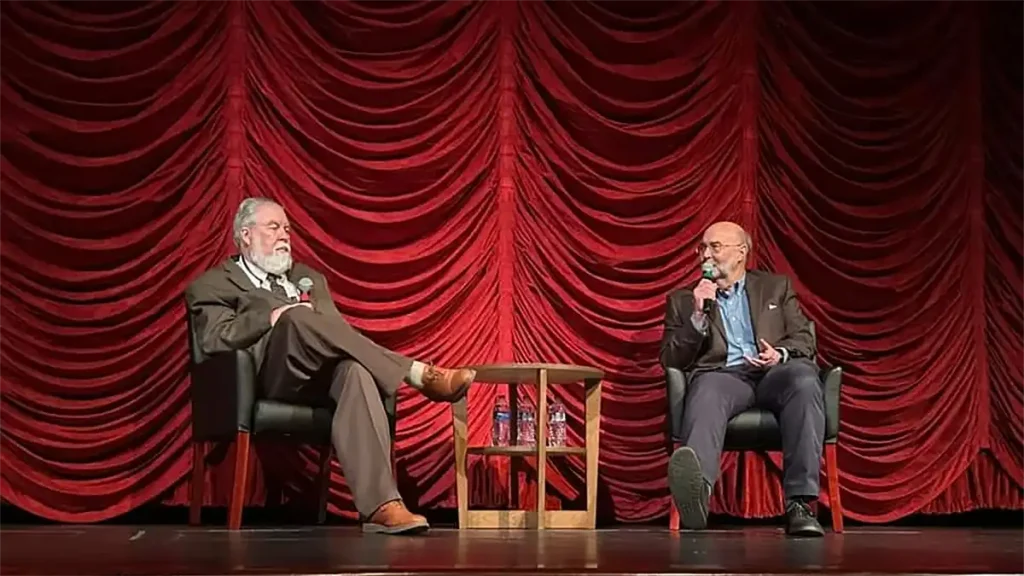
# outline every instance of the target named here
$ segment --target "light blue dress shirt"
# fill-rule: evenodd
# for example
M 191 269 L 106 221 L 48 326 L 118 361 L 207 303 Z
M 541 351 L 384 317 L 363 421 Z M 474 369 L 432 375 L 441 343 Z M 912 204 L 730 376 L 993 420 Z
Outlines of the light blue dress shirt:
M 738 366 L 746 363 L 744 356 L 757 357 L 759 352 L 752 323 L 744 276 L 730 290 L 718 290 L 717 300 L 726 335 L 727 350 L 726 367 Z
M 728 291 L 718 290 L 716 298 L 726 336 L 727 351 L 726 366 L 730 367 L 746 364 L 744 354 L 756 359 L 760 352 L 753 326 L 749 302 L 746 290 L 746 276 L 743 277 Z M 708 328 L 708 319 L 702 317 L 698 322 L 696 312 L 691 318 L 692 325 L 699 331 L 705 334 Z M 781 356 L 780 364 L 789 360 L 789 351 L 784 348 L 777 348 Z

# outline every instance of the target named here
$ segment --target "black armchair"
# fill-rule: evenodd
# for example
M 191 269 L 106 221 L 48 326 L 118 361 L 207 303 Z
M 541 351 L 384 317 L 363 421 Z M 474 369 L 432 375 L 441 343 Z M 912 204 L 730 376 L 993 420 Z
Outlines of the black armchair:
M 203 500 L 206 450 L 208 442 L 235 441 L 234 478 L 228 518 L 229 530 L 240 529 L 245 496 L 248 492 L 250 436 L 271 437 L 321 446 L 318 480 L 318 524 L 325 521 L 330 474 L 332 406 L 309 406 L 286 403 L 261 398 L 261 389 L 256 382 L 257 367 L 248 351 L 234 351 L 205 357 L 199 347 L 191 314 L 187 314 L 190 360 L 193 448 L 193 462 L 189 522 L 193 525 L 199 525 Z M 395 434 L 396 416 L 396 398 L 384 396 L 385 409 L 388 415 L 392 438 Z
M 839 410 L 842 368 L 838 366 L 821 368 L 820 378 L 824 391 L 826 429 L 824 443 L 825 468 L 831 511 L 833 530 L 838 533 L 843 532 L 843 515 L 839 490 L 836 448 L 840 423 Z M 780 451 L 782 446 L 778 421 L 771 411 L 759 408 L 753 408 L 734 416 L 727 425 L 723 451 Z M 663 366 L 666 378 L 671 442 L 669 447 L 672 452 L 682 444 L 681 431 L 687 384 L 687 375 L 678 368 Z M 670 529 L 679 530 L 679 514 L 673 502 L 670 507 Z M 810 323 L 813 335 L 814 324 Z

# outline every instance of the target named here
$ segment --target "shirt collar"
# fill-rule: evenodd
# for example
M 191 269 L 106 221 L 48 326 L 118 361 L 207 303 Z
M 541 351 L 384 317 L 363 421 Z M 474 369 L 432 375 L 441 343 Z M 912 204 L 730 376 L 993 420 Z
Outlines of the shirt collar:
M 722 293 L 726 298 L 730 297 L 734 294 L 741 294 L 745 292 L 745 287 L 746 275 L 744 274 L 731 288 L 727 290 L 723 290 Z
M 239 255 L 239 264 L 260 281 L 261 283 L 267 280 L 269 273 L 264 270 L 257 265 L 253 263 L 243 255 Z

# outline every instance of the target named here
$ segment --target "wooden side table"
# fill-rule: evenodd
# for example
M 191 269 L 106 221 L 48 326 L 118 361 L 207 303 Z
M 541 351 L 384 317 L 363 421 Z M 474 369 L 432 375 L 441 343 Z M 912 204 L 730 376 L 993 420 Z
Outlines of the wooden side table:
M 535 363 L 521 364 L 512 363 L 467 366 L 477 371 L 476 384 L 509 384 L 510 426 L 510 446 L 468 446 L 467 396 L 452 405 L 454 435 L 459 528 L 464 529 L 482 528 L 593 529 L 596 524 L 597 477 L 599 450 L 601 386 L 604 373 L 596 368 L 572 365 Z M 538 477 L 537 511 L 517 510 L 498 511 L 484 510 L 469 510 L 467 454 L 490 455 L 504 455 L 512 457 L 536 456 Z M 548 418 L 547 397 L 548 385 L 583 384 L 585 392 L 585 447 L 547 447 L 547 430 Z M 546 510 L 546 472 L 548 455 L 585 455 L 586 465 L 586 511 Z M 538 404 L 535 418 L 536 426 L 536 446 L 517 446 L 518 411 L 517 406 L 517 388 L 518 384 L 534 384 L 538 386 Z

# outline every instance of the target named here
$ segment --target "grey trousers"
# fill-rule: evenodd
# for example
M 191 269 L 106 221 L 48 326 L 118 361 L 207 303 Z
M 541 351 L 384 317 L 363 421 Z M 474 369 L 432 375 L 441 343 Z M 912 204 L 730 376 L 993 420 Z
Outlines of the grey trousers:
M 825 425 L 824 399 L 817 368 L 809 359 L 795 359 L 765 371 L 748 367 L 732 367 L 696 375 L 687 386 L 682 432 L 684 443 L 696 452 L 705 480 L 712 486 L 717 479 L 727 423 L 734 416 L 755 406 L 771 410 L 779 421 L 783 447 L 784 491 L 787 499 L 799 497 L 817 499 L 819 492 L 820 460 L 823 448 Z
M 411 367 L 412 360 L 378 345 L 360 333 L 340 316 L 320 313 L 297 307 L 285 313 L 272 330 L 260 378 L 268 398 L 286 401 L 321 404 L 333 399 L 336 406 L 332 423 L 332 443 L 359 513 L 366 519 L 383 504 L 400 498 L 392 471 L 390 430 L 382 396 L 394 396 Z

